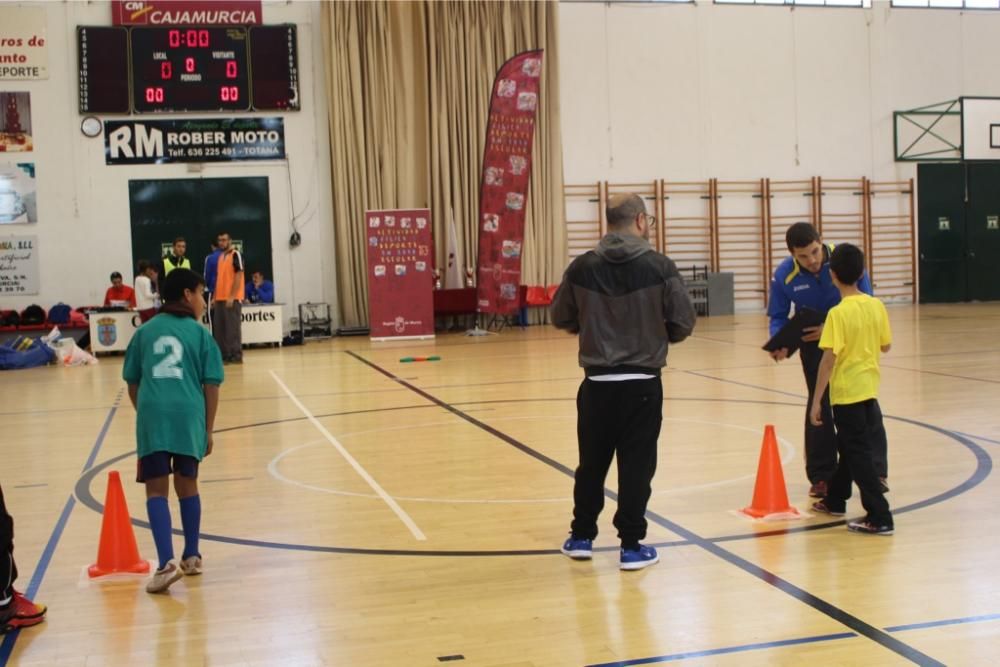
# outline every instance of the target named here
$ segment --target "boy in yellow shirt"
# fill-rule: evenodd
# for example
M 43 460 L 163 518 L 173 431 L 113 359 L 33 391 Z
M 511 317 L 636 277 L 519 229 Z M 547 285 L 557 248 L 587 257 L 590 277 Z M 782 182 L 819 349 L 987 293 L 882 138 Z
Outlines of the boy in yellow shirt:
M 880 384 L 879 356 L 891 348 L 891 333 L 886 309 L 881 301 L 860 291 L 857 284 L 864 272 L 864 254 L 856 245 L 844 244 L 835 248 L 830 260 L 831 275 L 842 296 L 841 303 L 829 311 L 819 343 L 824 352 L 817 378 L 815 397 L 810 410 L 810 421 L 815 425 L 821 425 L 821 398 L 829 384 L 839 455 L 838 466 L 829 484 L 827 496 L 811 506 L 816 511 L 842 517 L 846 511 L 846 501 L 850 498 L 852 481 L 858 485 L 862 504 L 867 513 L 866 517 L 847 523 L 850 531 L 874 535 L 892 535 L 894 530 L 893 518 L 873 463 L 873 447 L 883 426 L 877 398 Z

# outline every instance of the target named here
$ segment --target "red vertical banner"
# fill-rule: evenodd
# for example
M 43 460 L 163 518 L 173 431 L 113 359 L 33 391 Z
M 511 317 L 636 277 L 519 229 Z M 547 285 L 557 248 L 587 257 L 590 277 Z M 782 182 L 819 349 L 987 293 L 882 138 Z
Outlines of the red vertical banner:
M 368 257 L 368 284 L 370 337 L 374 340 L 434 337 L 431 216 L 429 209 L 367 211 L 365 217 Z
M 508 60 L 500 69 L 495 79 L 491 98 L 480 190 L 477 310 L 482 313 L 509 314 L 518 310 L 526 206 L 531 170 L 533 135 L 538 104 L 543 50 L 522 52 Z

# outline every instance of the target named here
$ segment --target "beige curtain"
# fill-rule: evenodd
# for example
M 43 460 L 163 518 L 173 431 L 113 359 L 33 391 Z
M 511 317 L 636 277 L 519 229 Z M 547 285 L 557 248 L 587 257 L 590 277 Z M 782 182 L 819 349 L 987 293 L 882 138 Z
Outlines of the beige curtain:
M 340 2 L 323 4 L 323 37 L 330 125 L 339 299 L 343 325 L 367 324 L 366 250 L 363 217 L 365 209 L 429 206 L 433 217 L 437 266 L 445 266 L 448 227 L 454 215 L 463 264 L 474 267 L 477 253 L 480 172 L 491 88 L 498 67 L 518 52 L 538 48 L 546 49 L 534 146 L 534 159 L 526 222 L 522 283 L 543 285 L 558 282 L 566 262 L 566 241 L 562 197 L 562 160 L 558 95 L 557 2 Z

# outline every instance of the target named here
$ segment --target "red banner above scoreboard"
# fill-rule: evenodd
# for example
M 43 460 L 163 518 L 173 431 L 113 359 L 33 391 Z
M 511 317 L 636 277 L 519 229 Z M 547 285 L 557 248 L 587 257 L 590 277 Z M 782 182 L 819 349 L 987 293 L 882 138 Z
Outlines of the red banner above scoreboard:
M 368 257 L 368 288 L 370 337 L 374 340 L 417 338 L 430 338 L 434 336 L 432 243 L 430 210 L 425 209 L 367 211 L 365 216 Z
M 262 23 L 262 0 L 113 0 L 112 6 L 113 25 L 195 25 L 199 26 L 220 25 L 249 25 Z
M 477 308 L 480 313 L 507 314 L 515 312 L 519 307 L 521 259 L 528 189 L 530 181 L 533 139 L 543 55 L 542 49 L 518 54 L 503 65 L 496 76 L 491 99 L 480 191 Z

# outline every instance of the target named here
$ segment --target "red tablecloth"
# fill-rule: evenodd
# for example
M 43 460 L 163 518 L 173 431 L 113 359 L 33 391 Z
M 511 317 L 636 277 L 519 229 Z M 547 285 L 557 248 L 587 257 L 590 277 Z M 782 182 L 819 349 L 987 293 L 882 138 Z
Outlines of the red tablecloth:
M 433 308 L 435 316 L 448 315 L 475 314 L 477 310 L 477 288 L 469 288 L 433 290 Z M 525 306 L 527 286 L 521 285 L 519 292 L 519 308 Z

